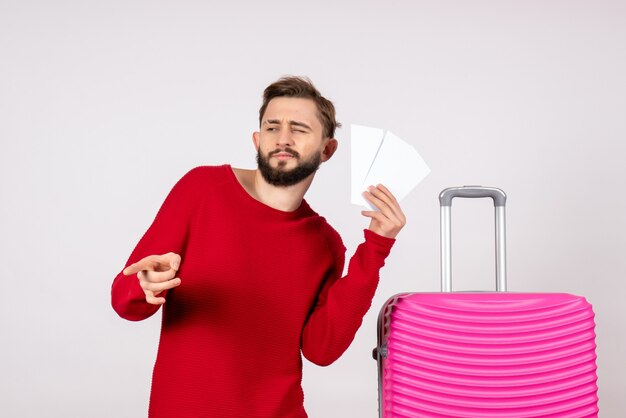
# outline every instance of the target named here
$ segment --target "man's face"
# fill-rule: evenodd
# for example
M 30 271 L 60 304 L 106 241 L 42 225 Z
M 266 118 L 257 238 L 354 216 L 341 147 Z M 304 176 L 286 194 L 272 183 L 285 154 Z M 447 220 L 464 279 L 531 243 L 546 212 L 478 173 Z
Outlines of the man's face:
M 270 101 L 263 116 L 260 131 L 255 133 L 253 137 L 257 150 L 257 161 L 260 172 L 268 183 L 278 186 L 289 186 L 299 183 L 314 173 L 319 167 L 322 162 L 327 160 L 333 154 L 328 152 L 328 144 L 336 140 L 323 137 L 323 127 L 317 115 L 317 109 L 315 103 L 309 99 L 285 97 L 278 97 Z

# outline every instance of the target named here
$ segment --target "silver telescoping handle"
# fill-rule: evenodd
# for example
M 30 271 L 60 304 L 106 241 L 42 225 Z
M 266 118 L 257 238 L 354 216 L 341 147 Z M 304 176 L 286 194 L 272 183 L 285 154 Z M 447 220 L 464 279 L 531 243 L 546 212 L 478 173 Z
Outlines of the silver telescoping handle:
M 441 276 L 441 292 L 452 292 L 451 261 L 451 205 L 453 197 L 477 198 L 490 197 L 494 200 L 495 214 L 496 266 L 496 289 L 499 293 L 507 291 L 506 278 L 506 246 L 505 213 L 506 195 L 501 189 L 489 187 L 475 186 L 464 186 L 444 189 L 440 194 L 439 198 L 441 207 L 440 210 Z

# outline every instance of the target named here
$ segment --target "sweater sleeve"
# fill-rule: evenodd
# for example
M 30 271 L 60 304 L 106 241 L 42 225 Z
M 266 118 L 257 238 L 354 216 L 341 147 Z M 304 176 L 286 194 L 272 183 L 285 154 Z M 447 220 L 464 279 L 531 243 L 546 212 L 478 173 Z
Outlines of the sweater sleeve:
M 364 230 L 365 241 L 359 245 L 349 263 L 347 275 L 342 278 L 345 256 L 345 249 L 337 233 L 331 243 L 331 250 L 335 259 L 334 267 L 319 293 L 317 302 L 303 329 L 302 338 L 302 353 L 310 361 L 321 366 L 329 365 L 339 358 L 352 342 L 357 331 L 361 325 L 364 316 L 369 309 L 379 280 L 379 272 L 395 240 L 381 236 L 368 230 Z
M 178 181 L 168 195 L 157 214 L 152 224 L 140 240 L 131 254 L 124 267 L 134 263 L 149 255 L 158 255 L 173 252 L 179 254 L 184 262 L 184 251 L 188 235 L 191 218 L 194 206 L 194 190 L 197 196 L 197 190 L 200 167 L 190 171 Z M 111 300 L 113 308 L 122 318 L 133 321 L 143 320 L 154 314 L 161 306 L 147 303 L 142 289 L 136 275 L 125 276 L 121 270 L 114 279 L 111 291 Z M 160 296 L 165 296 L 167 291 L 160 293 Z

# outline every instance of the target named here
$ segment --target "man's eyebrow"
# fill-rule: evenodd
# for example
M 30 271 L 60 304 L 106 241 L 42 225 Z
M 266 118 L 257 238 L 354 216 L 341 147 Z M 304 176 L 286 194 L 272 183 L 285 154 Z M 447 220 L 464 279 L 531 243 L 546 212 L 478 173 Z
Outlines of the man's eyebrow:
M 305 128 L 309 130 L 313 129 L 307 124 L 303 122 L 297 121 L 289 121 L 290 126 L 297 126 Z M 280 120 L 276 119 L 269 119 L 264 121 L 264 124 L 280 124 L 281 122 Z
M 302 122 L 296 121 L 291 121 L 288 123 L 292 126 L 296 126 L 303 127 L 309 130 L 311 130 L 311 127 L 308 125 Z

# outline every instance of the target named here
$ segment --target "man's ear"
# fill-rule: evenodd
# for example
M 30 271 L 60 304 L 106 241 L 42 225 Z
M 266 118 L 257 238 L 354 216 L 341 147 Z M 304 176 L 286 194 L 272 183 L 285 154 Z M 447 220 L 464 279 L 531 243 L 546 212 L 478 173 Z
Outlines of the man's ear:
M 337 149 L 338 145 L 338 141 L 334 138 L 330 138 L 325 145 L 323 150 L 322 153 L 322 162 L 328 161 L 333 155 Z
M 253 143 L 257 151 L 259 150 L 260 142 L 260 137 L 259 132 L 254 132 L 252 136 Z

